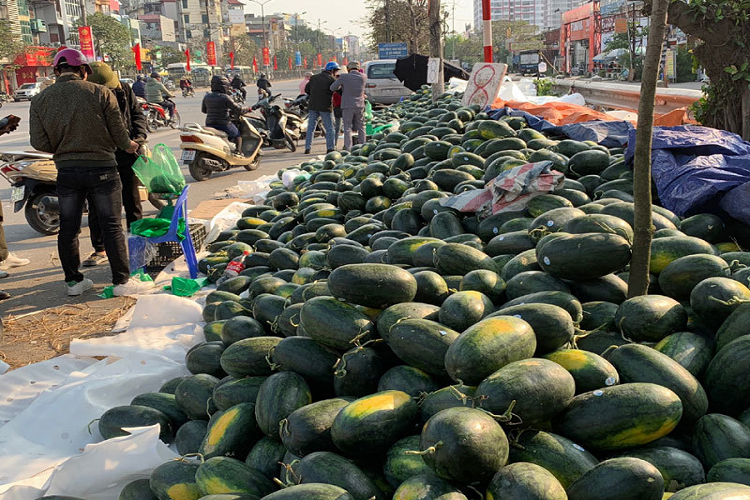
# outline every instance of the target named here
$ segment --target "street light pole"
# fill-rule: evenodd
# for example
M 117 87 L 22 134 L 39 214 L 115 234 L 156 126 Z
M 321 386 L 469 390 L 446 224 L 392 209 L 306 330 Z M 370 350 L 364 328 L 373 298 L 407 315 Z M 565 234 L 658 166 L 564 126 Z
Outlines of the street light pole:
M 249 0 L 261 6 L 261 10 L 262 20 L 263 39 L 264 49 L 269 47 L 268 43 L 268 39 L 266 33 L 265 19 L 264 10 L 264 6 L 272 0 Z M 269 67 L 265 63 L 265 57 L 264 60 L 264 66 Z M 269 56 L 270 58 L 270 53 Z

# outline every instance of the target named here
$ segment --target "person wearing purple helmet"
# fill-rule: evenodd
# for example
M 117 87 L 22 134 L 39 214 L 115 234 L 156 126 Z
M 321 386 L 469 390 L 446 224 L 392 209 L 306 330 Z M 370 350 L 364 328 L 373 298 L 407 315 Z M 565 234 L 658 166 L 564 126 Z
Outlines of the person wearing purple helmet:
M 126 244 L 121 221 L 122 203 L 122 185 L 118 171 L 115 151 L 119 149 L 134 154 L 140 145 L 131 139 L 115 96 L 107 87 L 86 81 L 92 70 L 86 57 L 79 50 L 63 49 L 56 54 L 53 65 L 57 79 L 56 83 L 32 99 L 30 111 L 30 142 L 35 149 L 53 154 L 53 159 L 58 170 L 57 189 L 60 211 L 60 231 L 58 235 L 58 251 L 65 277 L 67 295 L 79 295 L 93 287 L 93 282 L 78 271 L 81 264 L 78 237 L 80 230 L 84 205 L 87 198 L 94 204 L 104 236 L 106 253 L 111 267 L 115 295 L 130 295 L 138 291 L 140 280 L 130 278 Z

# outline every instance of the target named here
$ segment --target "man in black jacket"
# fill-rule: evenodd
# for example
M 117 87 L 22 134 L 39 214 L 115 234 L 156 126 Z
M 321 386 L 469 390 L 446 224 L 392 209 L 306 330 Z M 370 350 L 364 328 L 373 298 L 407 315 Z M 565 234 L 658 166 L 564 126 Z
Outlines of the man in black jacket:
M 246 113 L 252 108 L 248 107 L 241 107 L 229 97 L 228 93 L 230 88 L 229 82 L 227 78 L 219 75 L 214 75 L 211 81 L 211 92 L 206 94 L 202 102 L 202 112 L 206 114 L 206 118 L 205 125 L 222 131 L 228 134 L 230 140 L 236 142 L 237 146 L 235 154 L 242 157 L 242 140 L 239 129 L 232 122 L 232 114 L 238 115 Z
M 305 88 L 305 92 L 308 96 L 309 111 L 308 120 L 308 127 L 305 140 L 305 154 L 310 154 L 313 139 L 319 117 L 322 121 L 326 134 L 326 143 L 327 153 L 334 151 L 335 147 L 335 133 L 332 114 L 333 109 L 332 102 L 333 91 L 330 88 L 335 81 L 334 74 L 341 68 L 335 61 L 329 61 L 322 72 L 311 77 Z
M 244 88 L 246 85 L 242 79 L 239 74 L 235 74 L 235 75 L 231 82 L 231 87 L 238 90 L 243 95 L 243 100 L 246 99 L 246 92 Z
M 141 107 L 138 103 L 134 92 L 128 84 L 119 81 L 116 75 L 106 63 L 100 62 L 94 62 L 90 63 L 93 73 L 89 76 L 88 81 L 102 85 L 110 89 L 114 93 L 131 139 L 140 144 L 145 143 L 147 136 L 146 120 Z M 122 201 L 126 216 L 128 230 L 132 223 L 142 218 L 142 209 L 140 197 L 138 180 L 132 167 L 139 155 L 118 149 L 115 153 L 117 167 L 122 183 Z M 89 203 L 88 221 L 91 239 L 94 252 L 81 263 L 85 267 L 93 267 L 108 260 L 105 252 L 104 235 L 96 210 L 93 203 Z
M 271 88 L 272 86 L 266 75 L 263 73 L 261 73 L 257 81 L 258 92 L 259 96 L 259 100 L 271 95 Z

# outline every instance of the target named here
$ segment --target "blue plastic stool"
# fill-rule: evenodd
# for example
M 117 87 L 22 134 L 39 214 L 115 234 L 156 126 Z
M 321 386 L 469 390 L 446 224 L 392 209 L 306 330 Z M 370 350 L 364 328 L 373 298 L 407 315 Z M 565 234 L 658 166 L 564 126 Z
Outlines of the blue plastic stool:
M 163 236 L 147 238 L 150 243 L 179 242 L 186 260 L 189 270 L 191 279 L 196 279 L 198 276 L 198 264 L 194 246 L 187 221 L 187 197 L 189 185 L 186 185 L 175 203 L 175 208 L 168 232 Z M 179 221 L 182 217 L 185 221 L 185 238 L 180 242 L 177 233 L 179 226 Z

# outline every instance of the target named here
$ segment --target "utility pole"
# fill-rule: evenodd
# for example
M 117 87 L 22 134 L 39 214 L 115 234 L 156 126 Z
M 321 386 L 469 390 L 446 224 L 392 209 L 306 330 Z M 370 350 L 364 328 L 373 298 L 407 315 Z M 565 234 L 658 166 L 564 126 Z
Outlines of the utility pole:
M 80 0 L 80 7 L 81 11 L 80 22 L 81 22 L 80 26 L 87 26 L 86 2 L 86 0 Z
M 428 10 L 430 41 L 430 57 L 439 59 L 438 72 L 438 81 L 432 85 L 432 97 L 433 103 L 437 102 L 438 98 L 444 93 L 444 75 L 443 52 L 441 21 L 441 15 L 440 0 L 428 0 Z
M 456 59 L 455 53 L 456 43 L 455 18 L 455 0 L 454 1 L 452 5 L 452 61 Z
M 272 0 L 249 0 L 261 6 L 262 23 L 263 39 L 264 49 L 269 47 L 268 43 L 268 39 L 266 33 L 265 19 L 264 10 L 264 6 Z M 265 65 L 265 57 L 263 61 L 267 71 L 268 66 Z M 270 52 L 269 56 L 270 57 Z
M 390 9 L 390 4 L 389 0 L 385 0 L 385 12 L 386 34 L 386 43 L 391 43 L 392 41 L 391 16 Z

